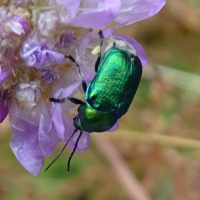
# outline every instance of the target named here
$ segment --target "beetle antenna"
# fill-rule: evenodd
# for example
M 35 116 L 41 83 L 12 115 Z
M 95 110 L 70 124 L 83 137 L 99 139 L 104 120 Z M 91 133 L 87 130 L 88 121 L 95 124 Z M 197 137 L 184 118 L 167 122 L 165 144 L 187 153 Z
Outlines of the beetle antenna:
M 68 160 L 68 166 L 67 164 L 68 168 L 68 172 L 70 169 L 70 162 L 77 148 L 78 143 L 83 133 L 81 130 L 80 133 L 76 141 L 75 146 Z
M 68 143 L 75 134 L 76 133 L 78 129 L 75 129 L 73 133 L 68 140 L 62 149 L 57 156 L 48 166 L 45 170 L 46 171 L 50 168 L 53 163 L 58 159 L 66 147 Z

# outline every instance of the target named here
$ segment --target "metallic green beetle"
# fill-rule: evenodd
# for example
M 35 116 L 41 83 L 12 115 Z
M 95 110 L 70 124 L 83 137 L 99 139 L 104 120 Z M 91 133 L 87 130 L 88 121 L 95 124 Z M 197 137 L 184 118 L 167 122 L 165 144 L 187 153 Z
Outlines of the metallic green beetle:
M 69 158 L 68 165 L 68 171 L 69 169 L 70 161 L 77 147 L 80 138 L 84 131 L 89 132 L 103 132 L 109 130 L 117 121 L 122 116 L 127 112 L 136 92 L 139 85 L 142 73 L 142 65 L 140 59 L 139 59 L 135 50 L 131 45 L 126 42 L 121 40 L 118 40 L 108 45 L 108 46 L 105 50 L 102 59 L 101 56 L 101 50 L 98 56 L 95 66 L 96 74 L 87 87 L 80 71 L 80 67 L 73 57 L 69 56 L 65 56 L 75 63 L 79 70 L 79 74 L 82 80 L 82 84 L 83 88 L 86 93 L 86 101 L 82 102 L 82 101 L 72 97 L 68 97 L 61 99 L 50 98 L 50 102 L 63 103 L 67 99 L 76 104 L 80 104 L 78 111 L 78 115 L 74 119 L 74 124 L 75 128 L 74 132 L 67 142 L 63 149 L 53 162 L 49 165 L 47 169 L 51 166 L 55 160 L 59 157 L 69 141 L 78 130 L 80 130 L 80 134 L 77 140 L 73 151 Z M 101 30 L 99 33 L 101 40 L 101 48 L 103 43 L 103 35 Z
M 74 118 L 74 126 L 79 130 L 90 132 L 103 132 L 109 130 L 116 122 L 120 117 L 126 113 L 132 101 L 137 89 L 138 88 L 142 73 L 142 66 L 140 61 L 137 56 L 136 52 L 131 45 L 123 41 L 118 40 L 108 46 L 105 51 L 96 74 L 89 84 L 86 91 L 86 101 L 82 103 L 78 109 L 78 116 Z

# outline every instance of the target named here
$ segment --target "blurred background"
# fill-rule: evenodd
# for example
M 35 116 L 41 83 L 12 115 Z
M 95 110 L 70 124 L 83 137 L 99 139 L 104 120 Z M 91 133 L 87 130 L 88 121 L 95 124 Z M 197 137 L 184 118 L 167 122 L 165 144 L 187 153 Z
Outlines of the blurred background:
M 71 163 L 71 171 L 67 172 L 67 161 L 71 152 L 68 148 L 50 170 L 35 177 L 29 174 L 19 163 L 10 149 L 9 142 L 11 135 L 8 120 L 0 125 L 0 200 L 83 200 L 173 200 L 200 200 L 200 0 L 167 0 L 165 7 L 154 17 L 117 30 L 116 32 L 130 36 L 137 40 L 144 48 L 150 60 L 149 64 L 144 70 L 143 76 L 137 93 L 129 111 L 121 120 L 119 131 L 110 133 L 91 134 L 91 144 L 88 150 L 80 154 L 75 154 Z M 53 156 L 45 160 L 45 167 L 49 164 L 63 146 L 59 144 Z

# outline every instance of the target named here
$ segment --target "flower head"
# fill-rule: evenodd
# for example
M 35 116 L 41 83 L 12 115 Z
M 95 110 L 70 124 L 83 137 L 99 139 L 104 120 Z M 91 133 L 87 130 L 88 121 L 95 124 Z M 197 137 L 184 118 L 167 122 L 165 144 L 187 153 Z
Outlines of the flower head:
M 99 1 L 93 0 L 55 0 L 43 1 L 21 0 L 10 0 L 9 6 L 0 6 L 0 110 L 0 122 L 2 122 L 9 112 L 10 125 L 12 129 L 11 148 L 19 162 L 33 175 L 38 175 L 43 165 L 45 157 L 52 154 L 57 144 L 61 141 L 67 142 L 74 131 L 73 119 L 77 114 L 77 107 L 71 102 L 66 100 L 63 104 L 55 103 L 51 103 L 48 98 L 52 97 L 61 99 L 69 96 L 84 100 L 84 93 L 79 75 L 87 82 L 91 80 L 94 74 L 94 67 L 97 56 L 91 53 L 94 48 L 101 43 L 96 29 L 102 29 L 104 37 L 104 44 L 102 48 L 102 53 L 109 42 L 110 37 L 117 39 L 123 40 L 131 44 L 136 51 L 142 63 L 143 68 L 147 63 L 148 59 L 142 47 L 135 40 L 130 37 L 113 33 L 114 30 L 125 25 L 148 18 L 156 14 L 165 4 L 165 0 L 136 0 L 132 1 L 128 0 L 103 0 Z M 77 145 L 76 152 L 81 152 L 85 150 L 89 147 L 90 139 L 89 133 L 84 132 Z M 72 149 L 74 149 L 79 133 L 77 132 L 69 141 L 68 146 Z M 119 126 L 118 121 L 109 131 L 115 131 Z M 64 55 L 70 55 L 75 59 L 76 63 L 74 63 Z M 78 72 L 77 62 L 80 67 L 81 73 Z M 117 22 L 117 26 L 112 26 L 113 21 Z

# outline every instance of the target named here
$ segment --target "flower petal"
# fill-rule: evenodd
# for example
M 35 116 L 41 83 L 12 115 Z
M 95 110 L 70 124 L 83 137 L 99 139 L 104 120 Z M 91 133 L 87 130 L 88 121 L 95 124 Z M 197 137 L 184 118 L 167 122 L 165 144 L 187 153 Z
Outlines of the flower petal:
M 145 67 L 146 66 L 149 59 L 148 58 L 144 50 L 140 44 L 135 40 L 132 38 L 131 37 L 120 34 L 113 33 L 114 27 L 111 28 L 107 29 L 106 28 L 103 32 L 103 36 L 104 34 L 105 38 L 107 38 L 111 37 L 113 35 L 115 39 L 120 40 L 126 41 L 128 43 L 133 46 L 133 47 L 136 51 L 141 61 L 143 67 Z M 80 52 L 80 55 L 82 51 L 83 53 L 85 49 L 92 38 L 99 38 L 99 37 L 98 33 L 94 33 L 94 32 L 88 35 L 84 38 L 82 40 L 79 46 L 79 47 L 78 51 Z
M 58 9 L 61 19 L 61 20 L 63 23 L 67 23 L 76 16 L 76 14 L 78 10 L 80 4 L 80 0 L 56 0 L 56 1 L 58 5 Z
M 13 113 L 11 114 L 10 115 L 10 122 L 12 130 L 12 137 L 10 143 L 11 148 L 16 157 L 26 170 L 30 172 L 32 175 L 37 176 L 39 173 L 43 165 L 44 161 L 44 157 L 39 146 L 37 138 L 38 134 L 38 125 L 35 124 Z
M 88 11 L 82 13 L 75 17 L 70 23 L 71 25 L 76 26 L 88 28 L 101 28 L 106 26 L 107 25 L 116 18 L 119 12 L 121 5 L 121 1 L 119 0 L 111 0 L 113 1 L 107 0 L 100 0 L 102 1 L 98 2 L 98 5 L 95 5 L 99 8 L 94 8 Z M 87 0 L 85 3 L 83 0 L 83 8 L 81 9 L 84 9 L 84 2 L 88 7 L 87 2 L 88 4 Z
M 8 106 L 6 105 L 5 107 L 5 102 L 2 100 L 0 100 L 0 123 L 2 123 L 6 117 L 8 113 Z
M 66 62 L 66 59 L 64 55 L 58 52 L 46 49 L 38 45 L 28 51 L 24 53 L 21 52 L 21 56 L 24 60 L 27 66 L 31 67 L 35 67 L 38 68 L 44 66 L 48 61 L 52 61 L 56 62 L 60 64 L 62 64 Z
M 20 23 L 15 21 L 16 20 L 10 19 L 11 20 L 7 21 L 7 23 L 9 27 L 15 34 L 20 35 L 24 34 L 25 32 L 22 25 Z
M 52 121 L 56 130 L 57 133 L 61 140 L 65 141 L 65 134 L 64 136 L 65 130 L 65 126 L 63 122 L 62 111 L 62 105 L 57 103 L 52 103 Z M 80 81 L 71 85 L 61 92 L 60 91 L 62 90 L 60 90 L 53 96 L 56 98 L 62 98 L 60 99 L 67 97 L 71 95 L 76 88 L 80 85 L 81 81 Z
M 109 129 L 108 132 L 112 132 L 116 131 L 119 127 L 119 123 L 121 119 L 122 118 L 118 119 L 116 123 L 115 122 L 114 126 Z
M 52 10 L 48 10 L 40 13 L 38 14 L 37 27 L 36 25 L 38 35 L 40 34 L 44 36 L 49 37 L 50 33 L 56 30 L 60 24 L 60 17 L 57 11 L 53 9 Z
M 166 2 L 166 0 L 122 0 L 121 3 L 121 7 L 120 12 L 116 19 L 115 20 L 120 23 L 127 21 L 126 25 L 127 24 L 130 24 L 139 21 L 149 18 L 158 13 L 165 4 Z
M 0 67 L 0 84 L 1 84 L 8 78 L 11 73 L 11 71 L 9 69 L 3 68 Z
M 77 82 L 71 85 L 64 90 L 61 95 L 60 98 L 64 98 L 70 96 L 73 91 L 80 85 L 81 81 L 80 81 L 78 82 Z
M 124 35 L 118 34 L 113 34 L 114 37 L 119 40 L 123 40 L 127 42 L 131 45 L 132 45 L 134 49 L 135 49 L 137 53 L 139 58 L 140 58 L 143 68 L 144 67 L 146 66 L 149 59 L 148 58 L 143 48 L 142 47 L 137 41 L 130 37 Z
M 23 35 L 29 31 L 29 25 L 26 19 L 21 16 L 16 16 L 11 19 L 7 21 L 7 23 L 9 27 L 12 31 L 13 32 L 18 35 Z
M 49 125 L 51 122 L 50 117 L 48 115 L 44 117 L 41 113 L 41 115 L 39 125 L 38 138 L 40 146 L 41 149 L 44 156 L 50 156 L 53 152 L 54 151 L 56 146 L 60 141 L 60 140 L 57 135 L 55 129 L 51 126 L 49 129 Z
M 55 107 L 52 107 L 53 111 L 52 117 L 52 121 L 54 125 L 56 131 L 61 140 L 62 140 L 66 139 L 64 137 L 65 128 L 62 117 L 62 109 L 61 104 L 56 104 Z
M 24 17 L 20 16 L 14 16 L 13 19 L 15 21 L 22 25 L 24 31 L 26 34 L 29 30 L 29 25 L 27 21 Z
M 38 175 L 43 165 L 44 160 L 44 156 L 49 155 L 53 152 L 56 144 L 60 141 L 56 133 L 50 132 L 52 126 L 49 113 L 48 108 L 46 104 L 38 90 L 38 86 L 35 81 L 28 83 L 22 83 L 16 88 L 15 92 L 15 96 L 12 100 L 9 111 L 9 118 L 12 131 L 12 136 L 10 144 L 13 151 L 15 155 L 19 161 L 24 167 L 28 171 L 35 176 Z M 24 98 L 23 105 L 20 102 L 21 97 L 28 95 L 31 89 L 36 93 L 34 98 L 37 105 L 30 107 L 24 106 L 26 98 Z M 19 96 L 19 92 L 25 93 L 20 95 Z M 47 141 L 47 133 L 48 135 L 48 144 Z
M 89 147 L 90 141 L 90 134 L 86 132 L 83 132 L 83 133 L 78 142 L 78 144 L 75 152 L 78 153 L 79 153 L 85 150 Z M 74 150 L 75 144 L 80 133 L 79 134 L 79 130 L 73 137 L 70 141 L 68 145 L 73 151 L 73 148 Z

